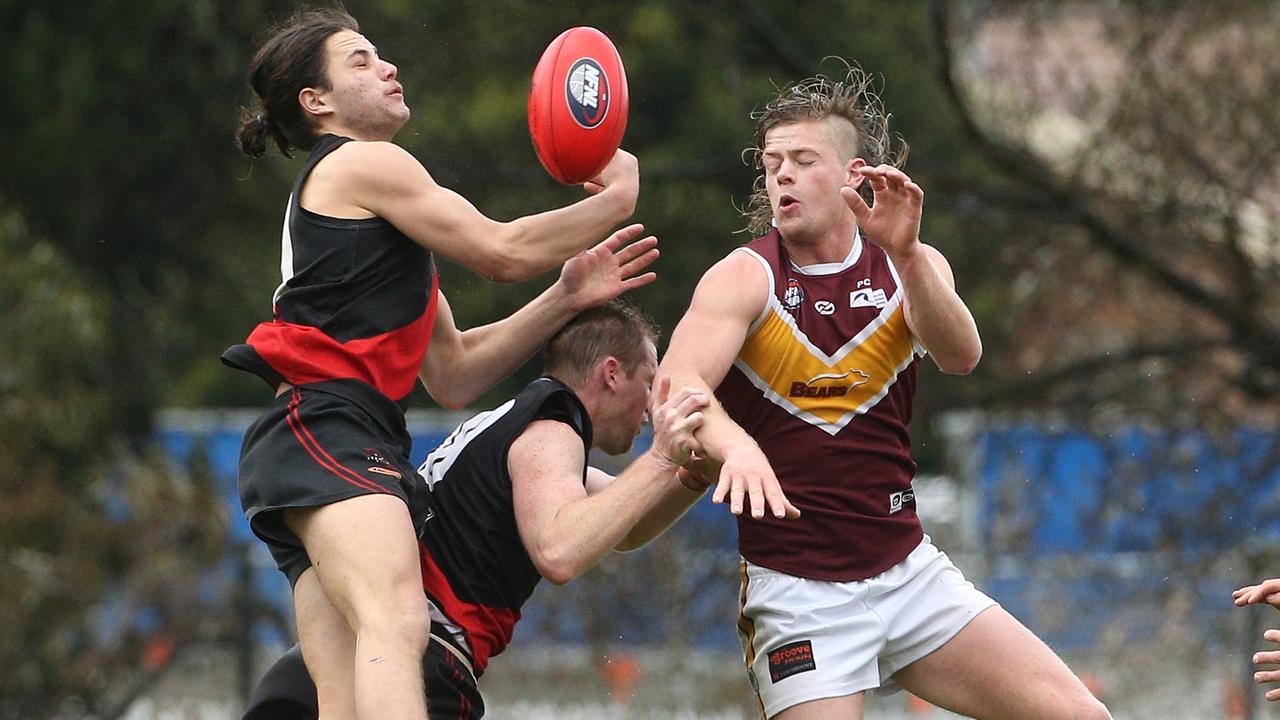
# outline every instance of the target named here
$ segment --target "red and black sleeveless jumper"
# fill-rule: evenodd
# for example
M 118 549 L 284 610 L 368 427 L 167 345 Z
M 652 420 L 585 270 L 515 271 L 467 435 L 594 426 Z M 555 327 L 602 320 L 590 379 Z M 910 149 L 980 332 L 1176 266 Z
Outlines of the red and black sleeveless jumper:
M 300 171 L 289 200 L 282 237 L 282 283 L 273 296 L 274 318 L 255 327 L 244 344 L 231 346 L 221 357 L 228 366 L 257 374 L 273 387 L 292 384 L 247 431 L 242 446 L 239 481 L 242 504 L 253 531 L 267 542 L 283 572 L 293 581 L 310 564 L 301 545 L 274 510 L 321 505 L 369 493 L 390 493 L 408 501 L 415 487 L 415 471 L 408 459 L 410 441 L 404 420 L 404 406 L 414 386 L 431 335 L 437 304 L 437 276 L 433 255 L 383 218 L 345 219 L 323 216 L 300 206 L 300 194 L 309 174 L 325 157 L 351 139 L 328 134 L 317 142 Z

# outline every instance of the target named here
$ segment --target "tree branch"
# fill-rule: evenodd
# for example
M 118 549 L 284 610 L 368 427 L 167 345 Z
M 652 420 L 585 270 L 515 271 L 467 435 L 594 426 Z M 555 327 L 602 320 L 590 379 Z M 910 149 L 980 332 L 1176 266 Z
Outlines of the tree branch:
M 934 0 L 932 13 L 935 42 L 938 48 L 940 83 L 955 108 L 960 122 L 965 131 L 987 154 L 992 162 L 1011 176 L 1043 192 L 1057 211 L 1066 217 L 1072 218 L 1086 229 L 1096 244 L 1123 261 L 1141 270 L 1191 304 L 1199 306 L 1218 316 L 1229 314 L 1228 323 L 1238 331 L 1248 328 L 1256 328 L 1257 324 L 1247 311 L 1242 311 L 1227 297 L 1193 281 L 1146 249 L 1155 242 L 1139 243 L 1132 240 L 1128 231 L 1115 227 L 1087 206 L 1077 193 L 1072 193 L 1059 186 L 1052 171 L 1027 151 L 998 142 L 976 123 L 973 113 L 959 86 L 952 61 L 954 50 L 951 43 L 950 4 L 947 0 Z
M 1034 374 L 1030 378 L 1003 383 L 976 397 L 974 402 L 979 406 L 999 405 L 1016 399 L 1043 395 L 1045 391 L 1075 378 L 1094 375 L 1111 368 L 1153 358 L 1177 357 L 1209 350 L 1234 347 L 1228 340 L 1179 340 L 1171 343 L 1158 345 L 1136 345 L 1125 350 L 1077 360 L 1048 371 Z

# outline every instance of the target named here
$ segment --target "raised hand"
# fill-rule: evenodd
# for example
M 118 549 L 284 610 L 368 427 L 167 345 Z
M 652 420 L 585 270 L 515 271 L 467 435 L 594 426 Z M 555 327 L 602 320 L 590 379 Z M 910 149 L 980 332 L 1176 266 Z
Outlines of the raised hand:
M 701 446 L 694 437 L 694 433 L 703 421 L 703 411 L 710 403 L 710 399 L 704 392 L 688 387 L 681 388 L 673 397 L 670 393 L 670 377 L 662 373 L 656 380 L 650 403 L 650 415 L 654 430 L 654 436 L 650 451 L 664 462 L 670 464 L 673 470 L 689 461 L 693 453 L 700 450 Z
M 637 157 L 620 148 L 599 175 L 583 184 L 584 189 L 591 194 L 597 194 L 610 187 L 625 189 L 634 202 L 639 190 L 639 170 Z
M 875 167 L 864 166 L 857 169 L 870 185 L 874 195 L 874 203 L 869 207 L 853 186 L 841 187 L 841 195 L 854 214 L 863 235 L 893 256 L 914 251 L 918 247 L 924 192 L 907 175 L 893 166 L 883 164 Z
M 655 272 L 642 272 L 658 258 L 657 239 L 652 236 L 640 237 L 644 229 L 642 224 L 632 224 L 615 232 L 599 244 L 571 258 L 564 264 L 558 282 L 567 294 L 569 304 L 575 313 L 593 307 L 602 305 L 625 292 L 644 286 L 656 279 Z
M 1251 604 L 1264 603 L 1280 609 L 1280 578 L 1271 578 L 1257 584 L 1243 587 L 1233 591 L 1233 599 L 1236 606 L 1243 606 Z
M 1280 684 L 1280 670 L 1276 670 L 1274 666 L 1280 666 L 1280 650 L 1262 650 L 1254 654 L 1252 660 L 1258 666 L 1254 678 L 1257 684 Z M 1271 643 L 1280 643 L 1280 630 L 1270 629 L 1264 632 L 1263 639 Z M 1280 688 L 1273 688 L 1266 691 L 1264 696 L 1269 701 L 1275 701 L 1280 700 Z M 1261 669 L 1266 665 L 1272 669 Z

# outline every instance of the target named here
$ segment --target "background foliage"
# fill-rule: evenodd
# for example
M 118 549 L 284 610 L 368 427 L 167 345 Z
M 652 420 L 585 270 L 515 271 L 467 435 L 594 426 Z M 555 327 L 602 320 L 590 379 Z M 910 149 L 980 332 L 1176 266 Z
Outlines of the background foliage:
M 627 64 L 632 110 L 625 146 L 641 158 L 642 192 L 636 217 L 661 239 L 660 282 L 636 295 L 665 328 L 673 328 L 703 270 L 745 238 L 738 213 L 754 176 L 740 158 L 752 135 L 749 115 L 778 85 L 835 65 L 823 57 L 843 55 L 884 78 L 884 98 L 912 152 L 906 169 L 927 190 L 924 238 L 945 252 L 983 333 L 987 356 L 970 379 L 925 372 L 914 431 L 923 471 L 949 470 L 934 418 L 959 407 L 1012 417 L 1054 415 L 1107 437 L 1109 427 L 1137 422 L 1194 432 L 1230 444 L 1241 424 L 1274 429 L 1280 383 L 1280 141 L 1274 131 L 1280 106 L 1280 9 L 1265 2 L 790 2 L 637 0 L 628 3 L 353 1 L 346 4 L 399 73 L 415 115 L 399 138 L 440 182 L 461 192 L 492 217 L 505 219 L 573 201 L 581 191 L 555 185 L 537 165 L 523 120 L 529 73 L 546 43 L 567 26 L 593 24 L 613 36 Z M 235 624 L 200 605 L 198 576 L 220 558 L 226 516 L 200 467 L 173 467 L 149 445 L 154 411 L 163 406 L 259 406 L 267 397 L 258 380 L 222 369 L 216 355 L 266 316 L 277 277 L 278 225 L 297 160 L 245 158 L 231 144 L 237 110 L 250 102 L 242 68 L 268 26 L 295 6 L 279 1 L 215 0 L 23 3 L 0 1 L 8 62 L 0 82 L 0 392 L 0 552 L 0 664 L 0 714 L 35 718 L 71 709 L 110 717 L 162 657 L 194 641 L 225 637 Z M 485 283 L 446 263 L 442 285 L 463 327 L 502 317 L 532 296 L 550 279 L 503 287 Z M 530 366 L 478 402 L 488 406 L 537 372 Z M 1263 479 L 1277 467 L 1274 440 L 1256 470 Z M 1236 525 L 1231 540 L 1249 537 L 1252 527 Z

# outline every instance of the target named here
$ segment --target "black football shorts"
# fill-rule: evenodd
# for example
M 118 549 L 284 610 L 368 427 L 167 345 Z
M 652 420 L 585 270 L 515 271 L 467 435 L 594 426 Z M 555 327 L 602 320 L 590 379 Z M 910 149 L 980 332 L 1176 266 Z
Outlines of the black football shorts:
M 299 538 L 285 525 L 282 509 L 320 506 L 372 493 L 396 495 L 414 509 L 414 494 L 426 492 L 409 460 L 410 439 L 401 407 L 369 385 L 355 380 L 332 380 L 287 389 L 247 430 L 242 445 L 239 468 L 239 493 L 244 512 L 254 533 L 266 542 L 276 562 L 292 585 L 311 563 Z

